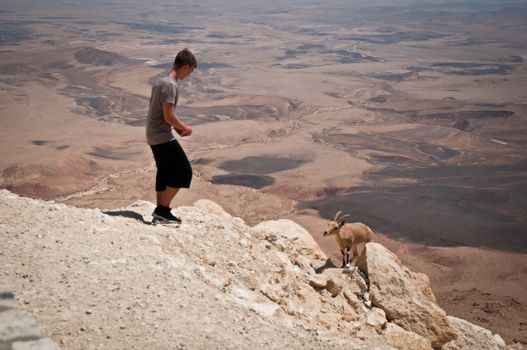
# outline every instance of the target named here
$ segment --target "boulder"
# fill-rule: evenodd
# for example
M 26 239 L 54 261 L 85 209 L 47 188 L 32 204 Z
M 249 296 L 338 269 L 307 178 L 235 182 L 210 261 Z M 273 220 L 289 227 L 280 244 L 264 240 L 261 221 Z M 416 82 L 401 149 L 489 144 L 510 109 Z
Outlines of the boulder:
M 308 277 L 308 282 L 311 286 L 315 288 L 320 289 L 326 288 L 328 282 L 326 277 L 322 275 L 312 275 Z
M 361 292 L 365 292 L 369 289 L 368 288 L 367 282 L 358 269 L 354 268 L 355 269 L 344 270 L 343 272 L 350 276 L 351 279 L 354 283 L 354 288 L 359 290 Z
M 345 290 L 343 293 L 343 295 L 348 303 L 355 309 L 358 309 L 362 303 L 362 302 L 357 296 L 357 295 L 349 291 Z
M 17 309 L 9 309 L 0 313 L 0 346 L 4 343 L 15 341 L 19 339 L 24 339 L 39 338 L 42 336 L 41 331 L 35 320 Z
M 341 293 L 343 289 L 343 285 L 337 281 L 330 279 L 327 283 L 326 288 L 330 293 L 332 297 L 335 297 Z
M 386 325 L 387 323 L 385 312 L 381 309 L 375 307 L 368 311 L 368 312 L 366 316 L 366 324 L 369 325 L 373 327 L 378 331 L 382 330 Z
M 432 346 L 429 340 L 426 339 L 415 333 L 407 331 L 393 323 L 388 323 L 384 332 L 385 337 L 388 344 L 398 349 L 411 350 L 432 350 Z
M 59 350 L 58 346 L 53 342 L 49 339 L 45 338 L 36 340 L 28 341 L 24 341 L 14 342 L 12 345 L 12 350 Z
M 457 337 L 443 346 L 442 350 L 476 349 L 481 350 L 498 350 L 505 349 L 506 344 L 499 335 L 493 335 L 491 331 L 461 319 L 454 317 L 448 316 L 448 319 L 455 332 Z
M 342 273 L 342 269 L 337 269 L 331 268 L 333 269 L 327 269 L 323 271 L 322 275 L 327 279 L 327 283 L 326 288 L 330 293 L 332 297 L 335 297 L 341 293 L 345 287 L 348 288 L 351 284 L 351 279 L 346 275 Z
M 210 200 L 206 199 L 200 199 L 193 204 L 193 206 L 201 210 L 206 213 L 217 216 L 223 218 L 231 218 L 232 216 L 226 212 L 224 210 L 220 205 Z
M 279 219 L 281 220 L 267 221 L 262 222 L 253 227 L 255 230 L 263 233 L 267 232 L 271 232 L 275 234 L 280 238 L 288 240 L 295 243 L 296 250 L 301 254 L 305 256 L 312 256 L 319 260 L 326 261 L 327 257 L 322 251 L 319 246 L 310 234 L 301 226 L 291 220 L 283 219 Z
M 434 348 L 439 348 L 444 344 L 454 339 L 455 335 L 445 313 L 437 304 L 426 275 L 413 272 L 403 265 L 396 255 L 378 243 L 368 243 L 363 257 L 357 263 L 359 268 L 368 275 L 370 286 L 370 297 L 373 305 L 384 310 L 389 321 L 393 322 L 408 331 L 416 333 L 429 340 Z

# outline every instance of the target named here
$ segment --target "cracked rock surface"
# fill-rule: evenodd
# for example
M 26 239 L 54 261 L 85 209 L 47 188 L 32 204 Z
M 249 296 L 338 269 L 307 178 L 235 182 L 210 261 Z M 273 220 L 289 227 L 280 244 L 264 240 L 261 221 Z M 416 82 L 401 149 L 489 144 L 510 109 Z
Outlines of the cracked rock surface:
M 267 221 L 250 228 L 242 219 L 231 216 L 215 203 L 202 199 L 195 205 L 172 210 L 184 222 L 178 226 L 149 225 L 154 204 L 141 201 L 122 209 L 104 213 L 96 209 L 82 209 L 62 204 L 19 197 L 5 190 L 0 190 L 1 235 L 0 240 L 0 279 L 12 288 L 15 298 L 0 303 L 0 316 L 18 306 L 24 314 L 33 316 L 41 327 L 28 320 L 26 330 L 37 349 L 55 349 L 53 342 L 64 349 L 329 349 L 344 347 L 348 349 L 431 349 L 431 340 L 424 334 L 416 334 L 403 323 L 392 323 L 381 305 L 376 305 L 376 293 L 370 298 L 370 283 L 377 283 L 355 269 L 324 268 L 327 258 L 306 230 L 294 222 L 286 220 Z M 17 335 L 16 323 L 0 319 L 0 335 L 12 337 Z

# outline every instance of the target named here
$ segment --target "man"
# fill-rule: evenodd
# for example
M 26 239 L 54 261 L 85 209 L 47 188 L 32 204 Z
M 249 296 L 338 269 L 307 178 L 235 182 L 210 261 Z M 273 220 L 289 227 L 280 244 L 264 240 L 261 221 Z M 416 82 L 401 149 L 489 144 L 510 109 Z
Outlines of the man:
M 151 147 L 157 167 L 156 184 L 157 206 L 152 214 L 155 221 L 180 224 L 181 220 L 173 215 L 170 210 L 170 205 L 172 200 L 181 188 L 189 188 L 192 177 L 192 168 L 185 153 L 172 132 L 172 128 L 182 137 L 191 135 L 193 129 L 181 121 L 175 113 L 179 93 L 177 82 L 190 76 L 193 71 L 197 66 L 197 62 L 193 54 L 188 49 L 184 49 L 176 55 L 173 67 L 167 76 L 157 80 L 152 89 L 149 110 L 146 123 L 146 133 L 147 143 Z

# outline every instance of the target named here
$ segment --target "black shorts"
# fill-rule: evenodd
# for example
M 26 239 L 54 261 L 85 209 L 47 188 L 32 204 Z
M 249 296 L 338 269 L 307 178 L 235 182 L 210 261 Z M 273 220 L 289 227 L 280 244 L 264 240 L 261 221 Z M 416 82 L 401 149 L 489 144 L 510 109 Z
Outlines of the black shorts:
M 167 187 L 178 188 L 189 188 L 192 177 L 192 168 L 184 151 L 176 139 L 169 142 L 156 145 L 151 145 L 157 168 L 156 181 L 156 192 L 164 191 Z

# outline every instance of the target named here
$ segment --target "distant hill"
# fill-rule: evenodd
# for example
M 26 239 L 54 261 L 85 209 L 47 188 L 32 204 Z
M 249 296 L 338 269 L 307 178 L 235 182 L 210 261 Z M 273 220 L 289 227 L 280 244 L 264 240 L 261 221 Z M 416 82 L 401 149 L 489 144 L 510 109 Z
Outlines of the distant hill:
M 74 57 L 77 62 L 84 64 L 88 64 L 98 66 L 111 66 L 121 64 L 125 64 L 133 62 L 133 60 L 113 52 L 106 51 L 91 47 L 86 47 L 79 50 L 74 53 Z

